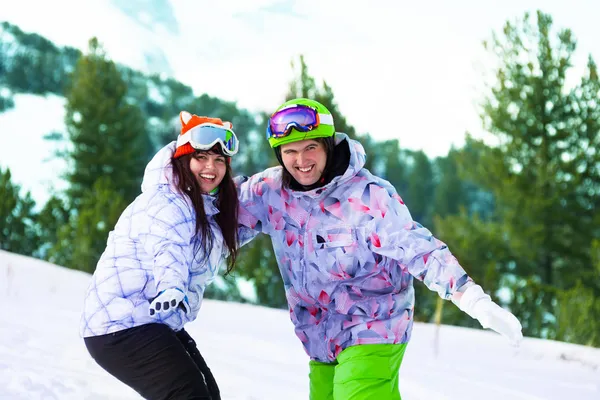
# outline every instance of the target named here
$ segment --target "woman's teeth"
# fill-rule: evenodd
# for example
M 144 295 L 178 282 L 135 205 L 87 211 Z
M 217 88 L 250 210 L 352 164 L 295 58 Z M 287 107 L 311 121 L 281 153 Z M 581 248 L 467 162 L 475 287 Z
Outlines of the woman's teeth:
M 298 167 L 298 169 L 302 172 L 309 172 L 313 167 L 314 166 L 309 166 L 311 167 L 303 168 Z
M 215 178 L 215 175 L 201 174 L 200 175 L 201 177 L 207 179 L 211 180 Z

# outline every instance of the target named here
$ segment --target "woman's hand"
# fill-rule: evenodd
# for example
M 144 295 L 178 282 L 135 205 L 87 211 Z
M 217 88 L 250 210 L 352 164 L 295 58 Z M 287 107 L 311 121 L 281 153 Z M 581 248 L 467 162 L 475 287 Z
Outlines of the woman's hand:
M 151 316 L 155 315 L 157 313 L 162 314 L 166 314 L 171 312 L 178 307 L 182 308 L 187 315 L 190 310 L 188 299 L 184 292 L 180 289 L 172 288 L 160 292 L 154 299 L 150 300 L 149 312 Z

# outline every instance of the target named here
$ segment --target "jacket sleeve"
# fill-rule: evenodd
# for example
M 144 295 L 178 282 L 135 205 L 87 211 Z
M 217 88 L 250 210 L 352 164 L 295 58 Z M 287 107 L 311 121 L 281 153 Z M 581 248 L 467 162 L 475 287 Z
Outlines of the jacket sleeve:
M 256 174 L 251 177 L 239 176 L 234 179 L 238 193 L 239 201 L 238 224 L 238 234 L 240 246 L 247 244 L 260 233 L 263 233 L 264 219 L 265 212 L 264 211 L 265 206 L 263 203 L 263 190 L 265 184 L 260 174 Z
M 391 185 L 385 188 L 375 185 L 376 190 L 371 189 L 371 195 L 376 197 L 375 202 L 381 212 L 377 213 L 367 226 L 366 237 L 372 252 L 396 260 L 401 270 L 406 270 L 417 279 L 424 282 L 429 289 L 437 292 L 443 299 L 450 299 L 474 283 L 447 247 L 445 243 L 435 238 L 429 230 L 413 220 L 407 207 Z
M 149 204 L 144 215 L 144 221 L 139 221 L 142 225 L 139 232 L 139 238 L 144 249 L 153 259 L 153 271 L 157 293 L 170 288 L 179 288 L 186 294 L 190 267 L 194 256 L 194 245 L 195 221 L 192 214 L 186 212 L 178 205 L 176 200 L 171 199 L 164 201 L 154 201 Z

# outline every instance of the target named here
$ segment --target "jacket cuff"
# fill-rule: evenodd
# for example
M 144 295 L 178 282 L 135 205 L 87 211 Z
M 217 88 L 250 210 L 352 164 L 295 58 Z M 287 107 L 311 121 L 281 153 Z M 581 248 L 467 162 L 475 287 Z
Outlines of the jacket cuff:
M 474 284 L 466 289 L 463 293 L 458 292 L 453 296 L 452 301 L 457 305 L 459 309 L 475 319 L 477 319 L 475 311 L 475 304 L 481 300 L 491 301 L 491 297 L 485 293 L 480 285 Z

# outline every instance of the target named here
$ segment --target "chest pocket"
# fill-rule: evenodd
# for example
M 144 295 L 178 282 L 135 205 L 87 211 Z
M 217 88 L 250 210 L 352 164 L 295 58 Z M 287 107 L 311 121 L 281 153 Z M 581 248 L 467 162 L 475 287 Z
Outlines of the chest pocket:
M 305 271 L 305 287 L 308 293 L 314 296 L 319 296 L 323 290 L 329 293 L 340 281 L 353 277 L 359 264 L 357 258 L 359 246 L 357 231 L 354 227 L 340 226 L 323 229 L 314 229 L 307 232 L 307 238 L 310 242 L 310 246 L 307 246 L 307 267 Z
M 365 239 L 366 231 L 363 227 L 349 227 L 345 226 L 310 231 L 312 251 L 307 252 L 309 260 L 306 271 L 305 289 L 313 298 L 321 300 L 326 295 L 331 296 L 342 291 L 350 292 L 356 299 L 376 297 L 390 293 L 394 290 L 389 274 L 378 266 L 372 252 L 367 248 Z
M 312 232 L 312 239 L 315 250 L 332 249 L 342 247 L 349 247 L 356 243 L 356 237 L 355 230 L 351 228 L 333 228 L 335 229 L 321 230 Z

